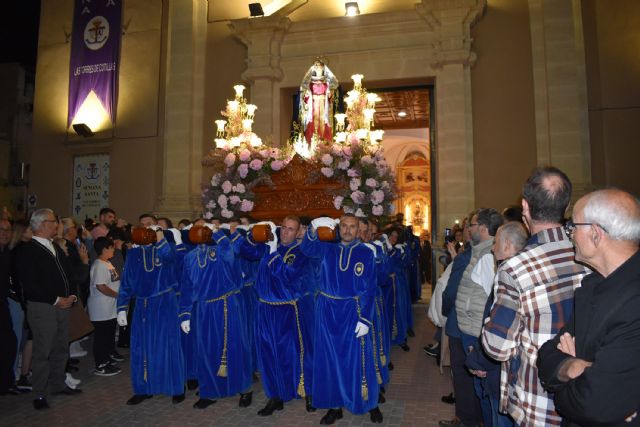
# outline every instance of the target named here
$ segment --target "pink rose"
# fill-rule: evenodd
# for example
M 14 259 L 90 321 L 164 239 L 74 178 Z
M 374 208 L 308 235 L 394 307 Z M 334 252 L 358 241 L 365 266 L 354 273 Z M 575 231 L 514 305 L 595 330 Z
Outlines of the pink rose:
M 381 190 L 376 190 L 371 192 L 371 202 L 374 204 L 378 204 L 385 200 L 384 199 L 385 196 L 383 191 Z
M 213 218 L 213 214 L 211 212 L 207 211 L 204 215 L 205 220 L 206 219 L 210 219 Z
M 358 178 L 352 178 L 349 183 L 351 191 L 357 191 L 361 184 L 361 180 Z
M 333 159 L 331 155 L 327 153 L 321 157 L 321 159 L 322 163 L 326 166 L 330 166 L 333 162 Z
M 375 188 L 378 184 L 378 182 L 373 178 L 368 178 L 365 182 L 365 183 L 368 187 Z
M 362 157 L 360 160 L 362 164 L 367 165 L 372 164 L 374 160 L 372 159 L 370 155 L 364 155 L 366 156 L 362 156 Z
M 350 147 L 348 146 L 344 146 L 343 145 L 342 150 L 345 156 L 350 157 L 352 156 L 352 152 Z
M 328 167 L 325 167 L 321 168 L 321 173 L 326 177 L 332 177 L 334 173 L 332 169 Z
M 375 205 L 372 207 L 372 211 L 373 215 L 379 216 L 383 214 L 383 207 L 380 205 Z
M 212 209 L 216 207 L 216 203 L 212 200 L 211 200 L 206 204 L 206 208 L 208 209 Z
M 233 216 L 233 212 L 229 210 L 225 209 L 222 209 L 221 214 L 222 217 L 227 218 L 231 218 Z
M 241 205 L 240 210 L 244 212 L 248 212 L 252 210 L 254 205 L 255 204 L 251 201 L 246 199 L 243 199 L 241 203 Z
M 221 208 L 226 209 L 227 207 L 228 197 L 223 194 L 222 194 L 218 197 L 217 201 Z
M 271 165 L 272 170 L 277 171 L 279 171 L 284 165 L 283 161 L 279 160 L 276 160 L 272 162 Z
M 230 203 L 232 204 L 236 204 L 240 203 L 241 200 L 239 196 L 235 195 L 232 195 L 229 199 Z
M 355 191 L 351 193 L 351 198 L 356 204 L 360 204 L 364 202 L 365 195 L 363 192 L 359 191 Z
M 353 214 L 354 212 L 353 208 L 352 208 L 348 206 L 344 206 L 343 208 L 343 212 L 348 213 L 349 213 Z
M 247 149 L 245 147 L 239 154 L 239 159 L 244 162 L 248 160 L 251 156 L 251 152 Z
M 263 164 L 262 160 L 256 159 L 255 159 L 250 162 L 249 167 L 254 170 L 256 170 L 256 171 L 261 169 Z
M 224 162 L 227 167 L 231 167 L 235 162 L 236 158 L 235 154 L 231 153 L 230 153 L 225 157 Z
M 339 162 L 337 167 L 342 170 L 346 170 L 349 168 L 350 162 L 349 160 L 343 160 Z
M 334 196 L 333 202 L 335 209 L 339 210 L 342 205 L 344 198 L 343 196 L 336 196 L 335 198 Z
M 245 193 L 246 189 L 244 185 L 242 183 L 238 183 L 233 189 L 234 191 L 241 194 Z
M 229 182 L 228 180 L 224 182 L 221 187 L 223 191 L 225 194 L 229 193 L 232 189 L 232 185 L 230 181 Z
M 359 174 L 357 170 L 352 168 L 347 171 L 347 175 L 350 177 L 355 177 L 359 176 Z
M 220 181 L 220 174 L 216 174 L 212 176 L 211 181 L 211 185 L 214 186 L 214 187 L 219 185 Z
M 245 163 L 243 163 L 239 165 L 238 170 L 239 175 L 242 179 L 246 178 L 246 177 L 248 173 L 248 165 Z
M 366 214 L 362 211 L 359 207 L 355 213 L 356 218 L 357 217 L 361 217 L 362 218 L 366 217 Z
M 269 157 L 270 151 L 267 149 L 262 149 L 264 150 L 260 150 L 259 153 L 261 157 L 265 158 Z

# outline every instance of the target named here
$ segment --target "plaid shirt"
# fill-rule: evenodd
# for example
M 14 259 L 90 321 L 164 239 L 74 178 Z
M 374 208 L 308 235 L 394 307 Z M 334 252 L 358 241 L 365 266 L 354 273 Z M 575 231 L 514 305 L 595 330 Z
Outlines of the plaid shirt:
M 572 315 L 574 290 L 579 286 L 582 278 L 590 270 L 574 262 L 574 248 L 561 226 L 544 230 L 532 236 L 523 250 L 515 256 L 505 261 L 498 270 L 494 285 L 495 301 L 482 332 L 482 340 L 485 351 L 494 359 L 502 361 L 500 411 L 509 413 L 520 426 L 561 425 L 561 418 L 555 411 L 553 400 L 543 389 L 539 381 L 536 360 L 539 347 L 554 336 Z

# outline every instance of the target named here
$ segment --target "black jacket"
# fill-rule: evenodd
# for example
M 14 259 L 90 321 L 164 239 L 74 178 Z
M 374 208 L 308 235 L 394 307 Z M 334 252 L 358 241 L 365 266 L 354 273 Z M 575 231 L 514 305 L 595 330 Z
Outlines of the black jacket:
M 592 273 L 583 279 L 581 288 L 576 290 L 573 319 L 564 325 L 556 337 L 543 345 L 538 352 L 537 364 L 541 382 L 548 391 L 555 393 L 554 400 L 558 412 L 571 423 L 587 426 L 616 425 L 625 426 L 636 426 L 640 425 L 640 414 L 630 423 L 626 423 L 624 419 L 640 409 L 640 252 L 639 251 L 606 278 L 598 273 Z M 593 363 L 580 377 L 567 382 L 559 381 L 557 375 L 560 365 L 570 357 L 556 348 L 560 337 L 566 331 L 576 338 L 576 357 Z
M 68 258 L 60 247 L 54 244 L 57 257 L 53 255 L 47 248 L 34 239 L 24 244 L 17 256 L 18 273 L 26 300 L 30 301 L 54 304 L 58 297 L 67 297 L 74 292 L 68 277 L 70 270 Z

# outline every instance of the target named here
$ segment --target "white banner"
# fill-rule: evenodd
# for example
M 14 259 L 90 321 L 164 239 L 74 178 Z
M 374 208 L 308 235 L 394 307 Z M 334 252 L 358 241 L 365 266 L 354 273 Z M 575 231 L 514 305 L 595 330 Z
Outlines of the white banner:
M 109 205 L 109 175 L 110 159 L 109 154 L 93 154 L 95 155 L 77 156 L 74 157 L 73 192 L 73 198 L 72 202 L 73 216 L 81 222 L 88 218 L 93 218 L 97 220 L 100 209 Z

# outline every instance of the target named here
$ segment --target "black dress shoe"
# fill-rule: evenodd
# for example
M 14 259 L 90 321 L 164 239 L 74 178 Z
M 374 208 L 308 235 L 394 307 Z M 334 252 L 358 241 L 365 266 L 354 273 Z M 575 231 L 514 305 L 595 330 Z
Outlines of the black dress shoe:
M 441 397 L 441 401 L 448 404 L 455 404 L 455 398 L 452 392 L 448 395 L 444 396 Z
M 185 394 L 183 393 L 181 394 L 172 396 L 172 402 L 173 404 L 177 404 L 183 402 L 185 399 Z
M 240 407 L 247 407 L 251 405 L 252 401 L 252 391 L 251 391 L 247 393 L 240 393 L 239 406 Z
M 343 418 L 343 415 L 342 408 L 338 408 L 340 409 L 329 409 L 327 413 L 322 418 L 320 422 L 320 424 L 325 425 L 329 425 L 333 424 L 338 420 Z
M 34 400 L 33 399 L 33 403 L 34 409 L 38 410 L 49 409 L 50 407 L 45 397 L 40 397 Z
M 410 351 L 410 347 L 406 344 L 406 342 L 404 343 L 399 346 L 403 349 L 402 350 L 406 352 Z
M 74 366 L 79 364 L 80 363 L 79 359 L 74 358 L 70 358 L 69 357 L 68 362 L 70 365 L 74 365 Z
M 312 404 L 312 400 L 310 395 L 306 395 L 308 396 L 305 396 L 306 410 L 308 412 L 315 412 L 316 410 L 316 409 Z
M 383 393 L 381 391 L 379 394 L 378 402 L 379 404 L 387 402 L 386 401 L 386 399 Z
M 269 399 L 266 405 L 263 409 L 259 410 L 257 414 L 260 416 L 268 416 L 272 415 L 275 410 L 282 410 L 284 406 L 283 407 L 283 402 L 281 399 L 277 398 L 271 398 L 273 399 Z
M 56 392 L 52 393 L 55 395 L 63 395 L 74 396 L 79 394 L 82 393 L 82 390 L 77 388 L 73 389 L 69 387 L 65 387 L 63 390 Z
M 392 362 L 390 361 L 388 364 L 388 368 L 391 372 L 392 371 L 394 370 L 394 366 Z
M 152 398 L 152 395 L 134 395 L 125 403 L 128 405 L 136 405 L 144 401 L 144 400 Z
M 370 417 L 371 422 L 376 423 L 382 423 L 383 421 L 383 416 L 379 408 L 377 407 L 369 411 Z
M 194 379 L 189 379 L 191 380 L 187 380 L 187 390 L 194 390 L 198 388 L 199 386 L 198 380 Z
M 407 335 L 410 337 L 415 337 L 415 333 L 412 328 L 408 328 L 407 331 Z
M 193 408 L 200 409 L 204 409 L 213 404 L 216 403 L 216 400 L 208 399 L 199 399 L 193 406 Z

